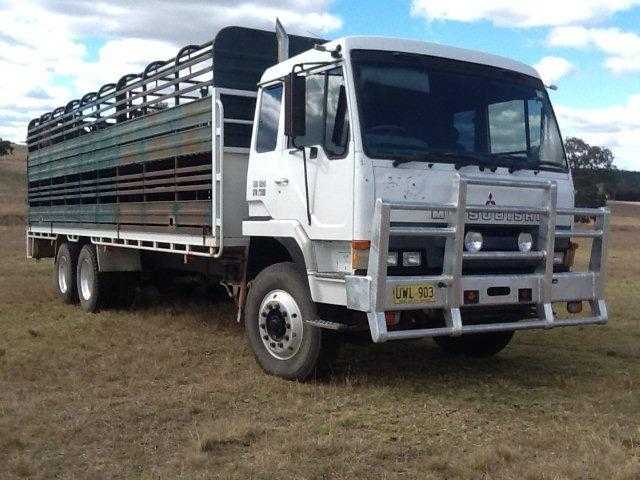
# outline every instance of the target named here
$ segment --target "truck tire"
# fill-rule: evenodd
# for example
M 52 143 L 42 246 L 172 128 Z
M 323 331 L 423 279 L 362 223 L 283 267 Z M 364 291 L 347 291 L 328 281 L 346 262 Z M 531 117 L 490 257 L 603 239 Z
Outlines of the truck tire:
M 307 324 L 303 320 L 317 318 L 316 306 L 312 300 L 307 281 L 302 272 L 292 262 L 271 265 L 259 273 L 252 283 L 247 298 L 245 314 L 245 329 L 248 341 L 259 364 L 266 373 L 287 379 L 301 381 L 319 373 L 324 373 L 324 368 L 329 362 L 329 356 L 335 351 L 334 342 L 320 328 Z
M 91 244 L 85 244 L 82 248 L 78 257 L 77 266 L 77 292 L 81 308 L 88 313 L 95 313 L 104 305 L 108 297 L 108 292 L 107 279 L 99 271 L 95 246 Z
M 504 349 L 510 342 L 514 335 L 514 331 L 507 331 L 505 332 L 492 332 L 463 335 L 459 337 L 452 337 L 448 336 L 438 337 L 434 337 L 435 343 L 447 353 L 455 355 L 463 355 L 471 357 L 486 357 L 495 355 Z
M 77 245 L 67 242 L 65 242 L 59 247 L 54 265 L 54 288 L 60 298 L 67 304 L 76 304 L 78 300 L 76 285 L 76 268 L 78 256 L 78 250 Z

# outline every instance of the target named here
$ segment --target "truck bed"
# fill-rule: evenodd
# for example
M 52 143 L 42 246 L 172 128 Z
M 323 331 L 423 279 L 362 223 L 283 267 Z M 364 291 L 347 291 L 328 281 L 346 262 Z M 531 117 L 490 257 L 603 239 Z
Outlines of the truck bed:
M 129 120 L 98 132 L 39 149 L 31 154 L 28 161 L 28 222 L 31 227 L 67 228 L 162 234 L 195 235 L 201 244 L 204 237 L 211 237 L 215 213 L 212 200 L 213 139 L 212 134 L 212 96 L 191 103 L 160 111 L 148 116 Z M 246 216 L 245 185 L 254 97 L 250 96 L 239 97 L 222 94 L 223 105 L 244 100 L 244 118 L 231 119 L 246 121 L 242 129 L 225 127 L 223 150 L 224 175 L 223 192 L 227 213 L 223 231 L 226 239 L 237 243 L 241 236 L 241 221 Z
M 236 27 L 229 27 L 220 31 L 212 43 L 185 46 L 174 59 L 153 62 L 141 73 L 127 75 L 32 121 L 29 126 L 28 145 L 28 231 L 30 235 L 92 236 L 93 242 L 172 251 L 201 247 L 202 255 L 220 254 L 223 245 L 244 245 L 240 224 L 248 212 L 245 198 L 247 166 L 257 87 L 262 72 L 277 61 L 275 33 Z M 292 37 L 290 48 L 293 54 L 310 48 L 318 39 Z

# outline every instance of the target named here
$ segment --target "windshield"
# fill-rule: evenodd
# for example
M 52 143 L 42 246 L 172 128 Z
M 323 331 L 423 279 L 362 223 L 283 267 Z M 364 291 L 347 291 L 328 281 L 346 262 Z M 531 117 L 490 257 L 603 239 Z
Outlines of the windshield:
M 476 64 L 420 55 L 381 51 L 353 50 L 352 55 L 364 149 L 368 157 L 403 160 L 448 161 L 454 163 L 462 159 L 471 164 L 490 163 L 518 168 L 536 168 L 544 166 L 565 169 L 566 163 L 560 135 L 547 94 L 540 80 L 518 73 Z

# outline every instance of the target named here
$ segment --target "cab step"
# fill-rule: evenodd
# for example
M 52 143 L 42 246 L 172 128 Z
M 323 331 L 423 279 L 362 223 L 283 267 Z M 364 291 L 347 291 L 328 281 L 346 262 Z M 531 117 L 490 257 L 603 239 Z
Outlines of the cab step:
M 305 320 L 305 323 L 319 328 L 336 331 L 347 331 L 354 330 L 354 327 L 346 324 L 319 319 L 312 320 Z

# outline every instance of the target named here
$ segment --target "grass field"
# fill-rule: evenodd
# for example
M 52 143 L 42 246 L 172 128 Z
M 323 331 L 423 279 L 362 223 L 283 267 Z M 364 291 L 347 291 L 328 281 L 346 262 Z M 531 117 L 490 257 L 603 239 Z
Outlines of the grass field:
M 133 309 L 87 315 L 54 299 L 49 261 L 33 263 L 24 259 L 23 229 L 6 221 L 0 232 L 0 479 L 222 478 L 291 479 L 447 478 L 452 479 L 640 479 L 640 261 L 640 205 L 616 205 L 612 231 L 608 293 L 612 317 L 609 326 L 519 333 L 510 347 L 494 359 L 470 360 L 446 358 L 429 340 L 364 347 L 348 346 L 341 351 L 333 377 L 300 385 L 264 375 L 257 366 L 227 303 L 212 300 L 198 291 L 160 296 L 149 288 L 139 295 Z M 20 214 L 20 203 L 5 202 L 4 215 Z M 0 186 L 6 188 L 3 169 Z
M 6 156 L 0 157 L 0 225 L 20 225 L 24 224 L 23 218 L 25 211 L 25 195 L 26 189 L 25 178 L 26 162 L 25 158 L 26 154 L 26 147 L 19 145 L 14 145 L 14 152 Z

